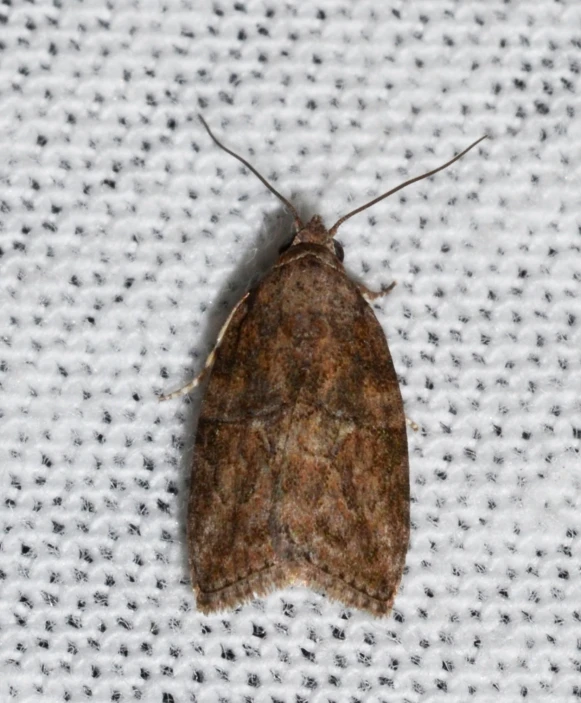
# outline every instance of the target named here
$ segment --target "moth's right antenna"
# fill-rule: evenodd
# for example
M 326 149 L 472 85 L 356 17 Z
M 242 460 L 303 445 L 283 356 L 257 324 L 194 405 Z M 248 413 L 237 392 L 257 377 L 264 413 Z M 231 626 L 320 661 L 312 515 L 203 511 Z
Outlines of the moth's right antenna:
M 484 135 L 469 146 L 453 158 L 444 164 L 428 172 L 410 179 L 385 193 L 375 198 L 369 202 L 357 208 L 343 216 L 329 229 L 329 234 L 334 237 L 338 229 L 346 220 L 370 207 L 407 186 L 431 176 L 446 168 L 464 156 L 468 152 L 476 146 L 488 136 Z
M 201 114 L 197 115 L 211 138 L 219 147 L 242 163 L 281 201 L 292 214 L 297 231 L 303 228 L 303 223 L 299 216 L 297 211 L 294 206 L 275 189 L 251 164 L 242 157 L 229 149 L 220 142 L 214 135 L 205 121 Z

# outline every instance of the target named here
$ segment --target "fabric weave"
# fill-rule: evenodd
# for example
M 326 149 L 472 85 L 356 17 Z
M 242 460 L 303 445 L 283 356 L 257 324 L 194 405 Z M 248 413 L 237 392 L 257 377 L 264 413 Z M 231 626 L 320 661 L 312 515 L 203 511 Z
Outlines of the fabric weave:
M 0 700 L 18 703 L 76 701 L 210 702 L 217 701 L 459 701 L 577 699 L 581 694 L 579 646 L 580 558 L 581 316 L 579 6 L 574 0 L 467 1 L 267 3 L 256 0 L 38 2 L 0 5 L 0 562 Z M 259 182 L 213 144 L 195 117 L 200 111 L 224 143 L 245 157 L 308 217 L 319 212 L 329 226 L 347 211 L 404 180 L 441 164 L 486 132 L 492 137 L 450 169 L 410 188 L 345 223 L 339 232 L 349 272 L 374 290 L 397 280 L 395 290 L 373 305 L 388 337 L 408 416 L 421 427 L 409 436 L 412 536 L 403 582 L 391 618 L 379 620 L 303 588 L 291 588 L 214 617 L 198 614 L 189 581 L 184 526 L 194 428 L 201 395 L 160 404 L 156 396 L 177 388 L 201 369 L 227 313 L 288 239 L 291 219 Z

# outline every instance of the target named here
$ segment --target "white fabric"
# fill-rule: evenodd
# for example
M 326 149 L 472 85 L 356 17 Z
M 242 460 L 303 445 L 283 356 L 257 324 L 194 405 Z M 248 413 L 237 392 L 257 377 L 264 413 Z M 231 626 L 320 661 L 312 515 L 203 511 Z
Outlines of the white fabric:
M 264 2 L 257 0 L 54 3 L 1 4 L 0 45 L 0 428 L 0 701 L 27 701 L 405 701 L 574 700 L 581 695 L 579 662 L 581 433 L 580 8 L 575 0 L 460 2 Z M 200 370 L 227 313 L 288 237 L 290 218 L 258 181 L 212 143 L 195 116 L 200 110 L 224 143 L 245 156 L 309 217 L 318 211 L 329 225 L 346 211 L 407 178 L 438 166 L 485 132 L 492 137 L 443 174 L 413 186 L 345 224 L 340 233 L 350 273 L 373 289 L 397 280 L 393 293 L 373 304 L 390 342 L 408 414 L 422 429 L 409 432 L 413 530 L 404 579 L 392 617 L 380 621 L 301 587 L 280 591 L 232 612 L 210 617 L 198 614 L 189 582 L 184 527 L 195 416 L 201 395 L 160 404 L 155 394 L 177 388 Z

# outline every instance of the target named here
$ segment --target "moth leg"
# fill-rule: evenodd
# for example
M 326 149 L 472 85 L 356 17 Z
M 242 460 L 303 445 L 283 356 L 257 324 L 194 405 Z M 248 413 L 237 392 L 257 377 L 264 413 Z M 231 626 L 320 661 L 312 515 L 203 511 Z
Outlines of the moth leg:
M 173 399 L 189 393 L 197 387 L 203 380 L 212 367 L 215 359 L 216 352 L 220 345 L 228 327 L 239 307 L 245 301 L 249 294 L 248 291 L 235 306 L 220 330 L 215 346 L 207 357 L 203 370 L 187 384 L 181 388 L 171 393 L 160 396 L 159 401 L 165 401 Z
M 373 291 L 366 286 L 362 283 L 358 283 L 358 286 L 361 293 L 370 300 L 374 300 L 382 296 L 389 294 L 396 284 L 396 281 L 393 281 L 387 288 L 383 288 L 379 291 Z
M 414 432 L 416 432 L 420 429 L 418 424 L 417 423 L 406 416 L 405 418 L 407 423 Z

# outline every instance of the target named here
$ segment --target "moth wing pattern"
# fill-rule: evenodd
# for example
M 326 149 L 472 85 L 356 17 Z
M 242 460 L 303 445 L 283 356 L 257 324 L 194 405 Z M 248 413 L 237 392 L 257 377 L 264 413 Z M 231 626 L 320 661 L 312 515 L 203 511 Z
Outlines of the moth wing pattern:
M 227 608 L 297 580 L 349 605 L 381 615 L 389 613 L 403 571 L 409 538 L 409 486 L 406 429 L 402 398 L 385 336 L 372 310 L 340 265 L 330 265 L 324 258 L 308 252 L 285 261 L 284 257 L 236 309 L 216 353 L 197 428 L 188 517 L 188 534 L 191 571 L 199 609 L 206 612 Z

